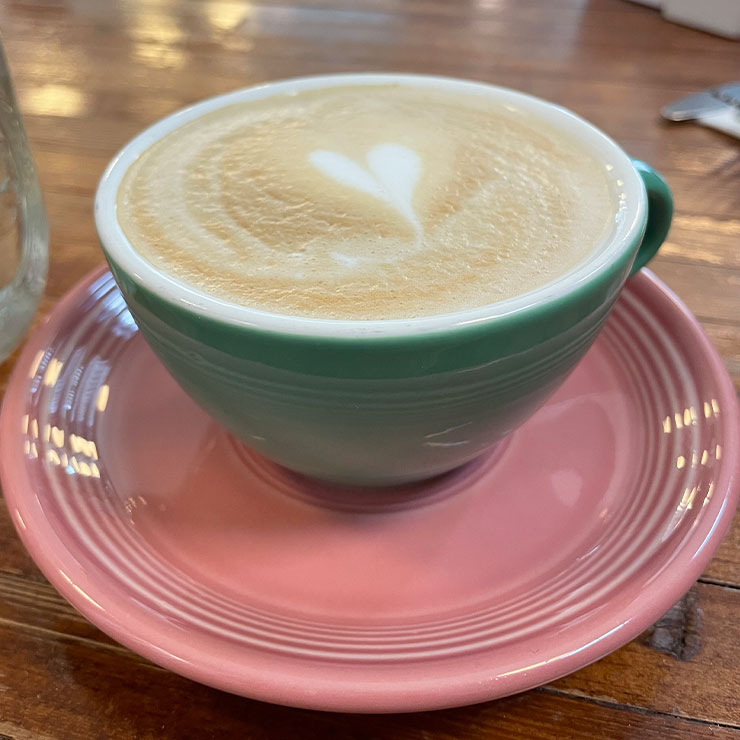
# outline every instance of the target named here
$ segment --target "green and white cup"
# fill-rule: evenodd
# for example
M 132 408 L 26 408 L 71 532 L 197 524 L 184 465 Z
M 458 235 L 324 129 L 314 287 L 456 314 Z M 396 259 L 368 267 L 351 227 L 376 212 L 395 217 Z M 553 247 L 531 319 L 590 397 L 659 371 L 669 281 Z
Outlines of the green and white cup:
M 294 79 L 242 90 L 203 101 L 164 119 L 134 138 L 113 160 L 100 181 L 95 202 L 95 218 L 100 241 L 115 278 L 143 336 L 183 389 L 216 419 L 250 447 L 298 473 L 342 484 L 376 486 L 404 483 L 443 473 L 476 457 L 527 419 L 566 378 L 597 336 L 629 275 L 651 259 L 668 232 L 672 211 L 671 193 L 662 178 L 646 164 L 631 159 L 601 131 L 567 110 L 519 92 L 475 82 L 415 75 L 361 74 Z M 179 282 L 141 257 L 127 240 L 116 218 L 117 190 L 128 167 L 148 146 L 183 124 L 226 105 L 293 91 L 339 85 L 368 85 L 391 83 L 466 92 L 497 100 L 575 135 L 606 167 L 621 193 L 620 217 L 610 238 L 574 269 L 541 288 L 503 302 L 446 315 L 404 320 L 362 321 L 311 319 L 271 314 L 220 300 Z

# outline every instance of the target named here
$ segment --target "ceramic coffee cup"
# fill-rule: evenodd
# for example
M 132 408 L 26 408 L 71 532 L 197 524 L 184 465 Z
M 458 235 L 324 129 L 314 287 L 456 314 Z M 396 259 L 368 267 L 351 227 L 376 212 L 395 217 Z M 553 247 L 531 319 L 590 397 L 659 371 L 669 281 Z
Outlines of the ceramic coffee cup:
M 651 259 L 668 232 L 672 211 L 671 194 L 661 177 L 645 164 L 630 159 L 614 142 L 589 123 L 562 108 L 512 90 L 446 78 L 386 75 L 339 75 L 290 80 L 238 91 L 198 103 L 157 123 L 130 142 L 111 162 L 100 183 L 94 204 L 98 235 L 114 276 L 144 338 L 185 391 L 238 438 L 272 460 L 299 473 L 342 484 L 376 486 L 402 483 L 440 474 L 470 460 L 506 436 L 532 414 L 563 381 L 596 338 L 629 275 Z M 332 85 L 391 83 L 465 91 L 499 100 L 525 115 L 531 113 L 571 133 L 602 162 L 619 188 L 619 219 L 610 239 L 572 270 L 539 289 L 492 305 L 434 317 L 377 321 L 342 321 L 300 318 L 266 313 L 213 298 L 176 280 L 151 265 L 131 247 L 116 218 L 116 192 L 127 168 L 142 151 L 178 126 L 225 105 L 281 93 Z

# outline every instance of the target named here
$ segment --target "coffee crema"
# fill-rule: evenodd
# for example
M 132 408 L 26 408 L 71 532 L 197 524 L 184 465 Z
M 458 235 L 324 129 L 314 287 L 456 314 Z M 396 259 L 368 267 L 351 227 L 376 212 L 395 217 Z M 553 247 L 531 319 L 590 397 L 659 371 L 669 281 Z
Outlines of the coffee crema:
M 564 274 L 589 257 L 614 224 L 616 202 L 604 165 L 574 139 L 540 119 L 483 96 L 424 87 L 388 84 L 327 87 L 228 105 L 173 130 L 142 153 L 128 169 L 117 194 L 117 219 L 134 249 L 157 268 L 188 285 L 223 300 L 269 312 L 304 317 L 359 320 L 410 318 L 443 314 L 490 304 L 534 290 Z

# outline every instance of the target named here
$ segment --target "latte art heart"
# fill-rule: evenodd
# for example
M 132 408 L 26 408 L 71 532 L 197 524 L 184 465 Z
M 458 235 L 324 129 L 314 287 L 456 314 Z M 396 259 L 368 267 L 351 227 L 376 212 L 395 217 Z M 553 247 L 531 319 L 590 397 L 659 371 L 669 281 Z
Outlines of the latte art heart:
M 417 239 L 421 241 L 423 230 L 413 206 L 412 198 L 415 185 L 420 175 L 421 165 L 419 157 L 413 150 L 401 145 L 393 144 L 381 144 L 371 148 L 366 157 L 369 171 L 343 155 L 327 150 L 316 150 L 310 153 L 309 160 L 318 170 L 340 183 L 368 194 L 393 206 L 411 225 L 417 233 Z
M 270 312 L 319 318 L 376 319 L 428 316 L 484 305 L 527 292 L 560 276 L 590 255 L 614 225 L 616 198 L 603 166 L 570 135 L 483 97 L 428 88 L 396 85 L 357 85 L 310 90 L 229 105 L 176 128 L 145 151 L 129 168 L 118 191 L 117 214 L 123 231 L 140 255 L 178 280 L 223 299 Z

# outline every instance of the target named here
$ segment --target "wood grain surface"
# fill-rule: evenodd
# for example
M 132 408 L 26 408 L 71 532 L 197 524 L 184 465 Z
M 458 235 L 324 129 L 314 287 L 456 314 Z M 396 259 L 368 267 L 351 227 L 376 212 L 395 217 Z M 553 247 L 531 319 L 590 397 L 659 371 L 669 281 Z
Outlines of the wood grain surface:
M 740 77 L 740 44 L 667 23 L 653 10 L 621 0 L 286 0 L 280 2 L 221 0 L 1 0 L 0 27 L 40 175 L 51 224 L 51 270 L 40 317 L 84 274 L 103 261 L 93 230 L 92 196 L 107 160 L 140 129 L 185 104 L 238 87 L 287 76 L 344 71 L 406 71 L 454 75 L 510 86 L 561 103 L 593 121 L 629 151 L 662 171 L 675 194 L 676 216 L 669 240 L 652 266 L 698 316 L 740 388 L 740 141 L 692 124 L 669 125 L 658 120 L 659 106 L 683 94 Z M 384 716 L 333 715 L 272 706 L 218 692 L 162 670 L 113 642 L 70 608 L 45 581 L 20 544 L 4 507 L 0 507 L 0 740 L 103 738 L 333 738 L 410 740 L 488 738 L 734 738 L 740 740 L 740 523 L 738 519 L 699 583 L 672 611 L 640 638 L 597 663 L 543 688 L 487 704 L 433 713 Z M 13 357 L 0 368 L 0 393 L 13 363 Z

